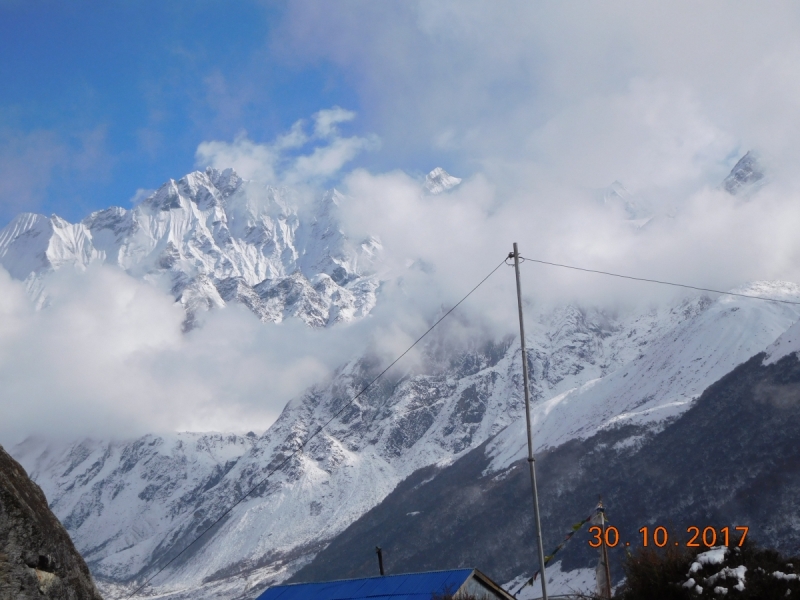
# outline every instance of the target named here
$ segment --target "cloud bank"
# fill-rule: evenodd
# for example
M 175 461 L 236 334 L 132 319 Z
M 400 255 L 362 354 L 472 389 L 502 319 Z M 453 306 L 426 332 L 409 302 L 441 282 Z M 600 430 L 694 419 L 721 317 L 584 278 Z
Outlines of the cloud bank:
M 0 269 L 0 380 L 4 381 L 0 406 L 0 444 L 13 444 L 33 432 L 55 438 L 85 435 L 127 437 L 149 432 L 178 430 L 259 431 L 271 425 L 287 401 L 330 373 L 339 361 L 334 344 L 320 344 L 321 333 L 293 321 L 266 327 L 243 307 L 233 306 L 206 314 L 204 326 L 187 334 L 182 333 L 183 309 L 167 294 L 112 267 L 95 266 L 82 273 L 66 268 L 51 275 L 47 283 L 49 306 L 36 312 L 22 284 Z M 344 327 L 325 339 L 344 348 L 349 334 Z
M 800 93 L 800 8 L 781 1 L 757 7 L 722 2 L 653 4 L 607 3 L 508 4 L 438 1 L 326 4 L 294 1 L 267 41 L 273 55 L 300 69 L 325 63 L 351 85 L 359 106 L 322 109 L 266 144 L 242 134 L 230 141 L 205 141 L 196 149 L 197 166 L 235 167 L 242 176 L 278 186 L 297 186 L 314 193 L 333 184 L 344 193 L 342 226 L 354 239 L 377 234 L 386 248 L 386 287 L 373 316 L 360 325 L 313 332 L 295 323 L 265 326 L 237 306 L 210 312 L 203 328 L 181 335 L 182 314 L 169 297 L 114 270 L 96 269 L 84 274 L 60 273 L 53 279 L 54 299 L 49 309 L 33 311 L 21 285 L 0 273 L 0 377 L 9 393 L 2 406 L 5 437 L 32 430 L 109 433 L 167 429 L 248 429 L 268 426 L 288 399 L 332 372 L 346 352 L 358 353 L 372 343 L 388 362 L 502 260 L 516 240 L 527 257 L 725 290 L 758 278 L 800 281 L 800 170 L 800 115 L 795 106 Z M 684 292 L 527 263 L 521 273 L 529 311 L 554 302 L 646 307 Z M 462 315 L 491 336 L 516 330 L 513 272 L 505 266 L 464 305 Z M 718 187 L 730 169 L 749 148 L 759 148 L 768 171 L 768 184 L 750 196 L 733 197 Z M 465 182 L 437 197 L 422 192 L 423 173 L 440 164 Z M 644 217 L 633 221 L 606 189 L 615 181 L 621 181 Z M 446 334 L 459 337 L 458 322 Z

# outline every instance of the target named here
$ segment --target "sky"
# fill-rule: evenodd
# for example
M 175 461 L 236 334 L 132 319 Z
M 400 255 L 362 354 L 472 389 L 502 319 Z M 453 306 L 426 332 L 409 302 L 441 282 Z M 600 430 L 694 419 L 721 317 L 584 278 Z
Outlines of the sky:
M 743 2 L 491 2 L 471 0 L 223 2 L 209 1 L 0 2 L 0 228 L 21 212 L 55 213 L 74 223 L 95 210 L 115 205 L 131 208 L 167 180 L 207 166 L 236 168 L 243 176 L 316 193 L 334 186 L 347 194 L 344 226 L 354 235 L 379 234 L 397 268 L 419 258 L 436 267 L 436 290 L 421 281 L 418 326 L 438 307 L 456 298 L 518 240 L 527 256 L 723 289 L 754 279 L 800 279 L 799 213 L 800 99 L 800 5 L 778 1 L 757 7 Z M 207 396 L 208 419 L 186 424 L 178 418 L 188 405 L 178 401 L 163 419 L 153 407 L 141 415 L 141 428 L 236 427 L 245 417 L 233 416 L 218 398 L 236 378 L 218 388 L 212 379 L 194 380 L 197 372 L 213 372 L 202 349 L 224 330 L 231 339 L 214 368 L 257 356 L 283 374 L 304 366 L 322 376 L 335 366 L 330 355 L 310 356 L 299 342 L 290 359 L 273 349 L 289 342 L 232 310 L 210 326 L 188 353 L 170 301 L 113 272 L 97 271 L 76 282 L 60 281 L 62 309 L 29 312 L 20 283 L 0 277 L 5 300 L 0 310 L 0 371 L 18 371 L 19 356 L 8 340 L 29 339 L 27 365 L 48 354 L 78 324 L 95 317 L 88 329 L 131 360 L 106 364 L 113 352 L 88 353 L 79 373 L 108 367 L 109 380 L 92 393 L 77 378 L 64 403 L 112 394 L 115 377 L 149 382 L 144 392 L 156 398 Z M 537 271 L 537 293 L 563 299 L 630 298 L 632 288 Z M 740 156 L 753 148 L 764 158 L 769 182 L 754 198 L 731 198 L 718 187 Z M 595 201 L 615 180 L 622 183 L 637 203 L 660 218 L 644 237 Z M 465 180 L 455 192 L 432 202 L 418 195 L 418 182 L 436 165 Z M 288 376 L 275 395 L 263 425 L 305 381 Z M 96 289 L 115 290 L 113 307 L 87 309 Z M 248 380 L 236 389 L 244 415 L 260 382 Z M 37 386 L 28 396 L 46 408 L 58 390 Z M 46 369 L 70 372 L 77 367 L 53 357 Z M 165 375 L 164 352 L 182 356 Z M 106 420 L 123 422 L 130 413 L 113 410 Z M 132 405 L 133 391 L 118 403 Z

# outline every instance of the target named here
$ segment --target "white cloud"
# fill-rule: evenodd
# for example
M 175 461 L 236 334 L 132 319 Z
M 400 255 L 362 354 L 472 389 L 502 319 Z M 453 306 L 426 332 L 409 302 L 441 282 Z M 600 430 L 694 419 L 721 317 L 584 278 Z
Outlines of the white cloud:
M 131 198 L 130 197 L 129 203 L 133 205 L 137 205 L 154 193 L 157 190 L 142 188 L 138 188 Z
M 321 110 L 313 115 L 315 124 L 314 129 L 315 136 L 322 138 L 327 138 L 333 135 L 338 135 L 338 131 L 337 124 L 353 120 L 356 116 L 355 112 L 349 111 L 337 106 L 333 107 L 334 108 Z
M 36 312 L 20 282 L 13 280 L 0 268 L 0 378 L 3 382 L 3 393 L 0 397 L 0 444 L 9 445 L 34 432 L 52 437 L 92 435 L 128 437 L 150 431 L 191 430 L 261 430 L 273 423 L 287 401 L 326 376 L 341 358 L 341 348 L 351 347 L 359 331 L 342 328 L 334 332 L 317 332 L 295 321 L 266 327 L 247 310 L 237 305 L 209 313 L 203 327 L 183 335 L 181 328 L 185 313 L 168 295 L 113 268 L 96 266 L 83 273 L 65 268 L 51 275 L 48 283 L 49 306 Z
M 198 166 L 233 167 L 243 176 L 275 185 L 320 186 L 337 179 L 349 197 L 342 205 L 346 229 L 354 236 L 379 235 L 385 247 L 389 271 L 399 279 L 385 286 L 373 317 L 358 326 L 315 333 L 295 323 L 265 327 L 238 307 L 211 312 L 204 327 L 185 336 L 180 333 L 181 314 L 166 297 L 116 272 L 94 271 L 59 289 L 59 302 L 37 314 L 28 307 L 20 285 L 0 276 L 0 377 L 16 395 L 0 407 L 19 427 L 99 427 L 103 419 L 137 428 L 238 428 L 242 422 L 268 424 L 287 399 L 327 373 L 350 348 L 354 353 L 372 338 L 387 361 L 398 353 L 437 315 L 468 291 L 519 242 L 523 255 L 593 268 L 725 289 L 752 279 L 800 279 L 800 186 L 795 173 L 800 150 L 800 76 L 799 9 L 787 1 L 758 6 L 720 2 L 622 3 L 490 3 L 467 0 L 350 4 L 290 1 L 285 20 L 273 30 L 272 50 L 299 68 L 327 61 L 358 96 L 359 115 L 339 107 L 321 110 L 268 143 L 258 143 L 242 133 L 231 141 L 206 141 L 196 149 Z M 535 301 L 647 303 L 673 294 L 672 290 L 529 264 L 522 269 L 525 294 Z M 341 134 L 346 122 L 380 135 L 382 163 L 428 169 L 441 164 L 466 180 L 452 192 L 436 196 L 422 194 L 418 179 L 400 171 L 346 170 L 358 154 L 377 147 L 377 136 Z M 515 331 L 512 271 L 504 267 L 462 309 L 498 333 Z M 738 157 L 751 147 L 761 148 L 770 163 L 771 183 L 746 202 L 716 188 Z M 618 179 L 658 216 L 641 230 L 602 203 L 598 189 Z
M 443 152 L 455 169 L 465 173 L 481 171 L 501 185 L 509 179 L 509 162 L 517 174 L 536 169 L 570 183 L 637 179 L 636 186 L 656 187 L 704 174 L 711 181 L 732 164 L 732 153 L 757 145 L 765 151 L 794 153 L 800 139 L 800 118 L 793 106 L 800 84 L 800 72 L 793 67 L 800 58 L 796 32 L 800 26 L 800 12 L 792 2 L 777 2 L 759 7 L 756 18 L 750 5 L 723 2 L 650 4 L 625 2 L 491 3 L 476 1 L 421 0 L 394 4 L 363 2 L 328 5 L 295 0 L 273 39 L 273 50 L 298 64 L 331 61 L 358 93 L 361 116 L 383 140 L 385 163 L 401 166 Z
M 322 184 L 328 181 L 361 152 L 377 148 L 379 143 L 377 137 L 341 136 L 337 124 L 355 119 L 355 113 L 338 107 L 319 111 L 313 115 L 314 127 L 312 136 L 305 133 L 306 123 L 302 120 L 295 122 L 288 133 L 278 136 L 273 143 L 261 144 L 251 141 L 243 131 L 232 142 L 210 141 L 201 143 L 196 150 L 196 162 L 199 167 L 210 166 L 221 169 L 232 167 L 244 178 L 257 180 L 272 185 L 301 186 Z M 299 151 L 306 147 L 305 154 Z

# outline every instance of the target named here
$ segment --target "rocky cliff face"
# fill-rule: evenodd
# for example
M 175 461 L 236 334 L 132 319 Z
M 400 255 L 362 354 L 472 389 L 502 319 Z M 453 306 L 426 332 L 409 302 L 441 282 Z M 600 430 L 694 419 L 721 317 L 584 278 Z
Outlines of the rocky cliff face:
M 241 180 L 231 169 L 220 172 L 212 169 L 169 181 L 131 211 L 116 206 L 96 212 L 74 225 L 55 215 L 21 214 L 0 232 L 0 264 L 15 278 L 25 281 L 40 306 L 47 303 L 47 274 L 65 267 L 83 269 L 94 263 L 113 265 L 135 277 L 145 279 L 171 291 L 173 296 L 187 311 L 187 327 L 194 327 L 196 314 L 234 302 L 242 303 L 265 322 L 279 322 L 288 317 L 296 317 L 313 327 L 321 327 L 362 317 L 374 307 L 379 281 L 370 265 L 382 249 L 379 241 L 372 237 L 353 242 L 343 233 L 339 220 L 340 194 L 333 189 L 309 204 L 294 191 Z
M 538 454 L 537 471 L 546 552 L 560 543 L 572 524 L 588 515 L 601 493 L 612 524 L 619 530 L 621 543 L 609 551 L 613 580 L 620 581 L 628 541 L 633 549 L 642 546 L 641 527 L 666 527 L 670 544 L 686 545 L 692 535 L 691 527 L 730 528 L 730 546 L 737 545 L 742 533 L 735 526 L 749 527 L 748 539 L 791 554 L 800 544 L 796 515 L 800 481 L 800 464 L 797 453 L 797 432 L 800 427 L 800 361 L 796 352 L 766 365 L 761 352 L 707 388 L 691 408 L 657 434 L 633 423 L 603 430 L 584 440 L 577 439 Z M 518 460 L 499 471 L 494 470 L 491 441 L 443 469 L 432 466 L 419 471 L 397 486 L 382 503 L 355 522 L 292 578 L 295 582 L 372 575 L 376 568 L 371 545 L 381 544 L 389 573 L 450 568 L 476 563 L 500 581 L 516 580 L 515 592 L 524 574 L 529 577 L 537 567 L 530 502 L 530 481 L 525 460 Z M 578 532 L 547 570 L 554 578 L 566 571 L 574 589 L 580 571 L 592 571 L 597 562 L 597 551 L 589 547 L 590 536 L 586 528 Z M 550 594 L 569 592 L 569 587 L 549 586 Z M 539 586 L 518 597 L 534 598 Z
M 18 463 L 0 447 L 0 598 L 20 600 L 48 598 L 62 600 L 102 600 L 93 582 L 88 568 L 74 546 L 67 532 L 49 508 L 44 494 L 38 486 L 30 480 L 22 466 Z

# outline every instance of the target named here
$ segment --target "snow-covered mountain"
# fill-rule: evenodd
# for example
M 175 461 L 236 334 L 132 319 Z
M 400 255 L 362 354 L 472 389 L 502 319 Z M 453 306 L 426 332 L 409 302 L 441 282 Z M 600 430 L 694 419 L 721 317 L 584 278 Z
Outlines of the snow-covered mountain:
M 370 353 L 344 360 L 334 377 L 291 401 L 275 424 L 262 435 L 181 434 L 115 442 L 96 440 L 61 443 L 30 439 L 12 451 L 42 487 L 109 598 L 123 596 L 166 562 L 254 485 L 256 490 L 141 593 L 173 598 L 250 598 L 270 583 L 292 576 L 341 576 L 365 566 L 356 544 L 365 544 L 367 561 L 376 540 L 353 537 L 369 516 L 388 511 L 390 526 L 413 530 L 398 511 L 397 495 L 436 477 L 466 460 L 481 465 L 477 475 L 498 482 L 514 470 L 524 449 L 519 340 L 476 334 L 467 342 L 449 342 L 446 327 L 429 339 L 415 368 L 399 366 L 351 405 L 346 405 L 384 366 Z M 242 181 L 232 172 L 207 171 L 169 182 L 134 210 L 108 209 L 73 225 L 55 217 L 21 215 L 0 234 L 0 261 L 16 278 L 25 279 L 41 304 L 46 304 L 46 274 L 65 265 L 84 267 L 95 261 L 110 262 L 139 277 L 168 286 L 187 309 L 189 326 L 196 311 L 241 301 L 267 323 L 293 316 L 319 328 L 366 315 L 380 300 L 381 245 L 374 237 L 355 244 L 342 232 L 336 212 L 341 196 L 331 191 L 309 207 L 289 190 L 277 190 Z M 799 319 L 800 307 L 725 296 L 715 299 L 696 294 L 657 308 L 604 309 L 569 305 L 552 308 L 529 306 L 526 313 L 536 441 L 539 451 L 554 452 L 602 435 L 617 435 L 620 449 L 634 449 L 691 409 L 704 388 L 770 345 Z M 790 283 L 762 282 L 739 288 L 739 292 L 800 301 L 800 288 Z M 443 192 L 456 179 L 437 169 L 429 175 L 430 193 Z M 404 564 L 430 568 L 453 566 L 434 562 L 438 554 L 419 551 Z M 326 428 L 299 454 L 265 483 L 260 482 L 324 424 Z M 621 185 L 614 189 L 621 202 L 627 200 Z M 518 576 L 504 568 L 501 576 Z
M 722 187 L 729 193 L 733 195 L 746 195 L 764 184 L 765 180 L 765 171 L 759 153 L 751 150 L 746 153 L 735 165 L 729 174 L 722 183 Z
M 55 215 L 21 214 L 0 232 L 0 263 L 13 277 L 24 280 L 41 305 L 46 303 L 46 274 L 67 266 L 83 268 L 96 261 L 118 266 L 135 277 L 147 279 L 167 289 L 187 308 L 187 325 L 191 327 L 197 312 L 235 301 L 246 305 L 263 321 L 279 322 L 292 315 L 317 328 L 366 315 L 375 305 L 378 279 L 373 266 L 382 249 L 377 238 L 352 241 L 343 233 L 337 213 L 341 195 L 334 190 L 308 205 L 296 192 L 241 180 L 231 168 L 221 172 L 210 168 L 203 172 L 192 172 L 178 181 L 170 180 L 132 210 L 114 207 L 96 212 L 74 225 Z
M 444 352 L 431 352 L 426 371 L 400 372 L 378 384 L 336 418 L 300 455 L 243 503 L 181 560 L 153 582 L 156 589 L 178 599 L 203 581 L 206 595 L 224 591 L 232 597 L 243 597 L 271 581 L 283 579 L 304 566 L 358 518 L 381 503 L 405 478 L 427 466 L 449 464 L 490 439 L 491 469 L 502 470 L 515 461 L 523 448 L 518 342 L 508 339 Z M 259 438 L 185 433 L 172 440 L 151 436 L 120 444 L 89 442 L 59 447 L 33 440 L 13 450 L 48 495 L 108 595 L 113 596 L 116 583 L 142 579 L 230 504 L 231 500 L 255 484 L 318 427 L 331 419 L 380 367 L 366 357 L 349 362 L 329 384 L 318 386 L 289 404 L 275 425 Z M 708 384 L 772 342 L 800 317 L 795 307 L 726 297 L 714 301 L 701 296 L 658 310 L 615 315 L 568 306 L 531 315 L 529 342 L 538 447 L 553 447 L 589 435 L 616 422 L 651 424 L 656 431 L 665 418 L 681 413 Z M 800 300 L 800 288 L 789 284 L 757 284 L 742 291 Z
M 707 388 L 682 414 L 655 427 L 627 422 L 554 447 L 538 449 L 537 470 L 545 551 L 562 542 L 574 523 L 587 516 L 601 493 L 611 522 L 618 531 L 621 542 L 609 551 L 613 580 L 621 580 L 626 552 L 642 546 L 640 528 L 666 527 L 670 545 L 689 543 L 693 528 L 749 526 L 748 541 L 792 554 L 800 547 L 797 513 L 800 476 L 797 467 L 797 445 L 800 426 L 800 359 L 795 351 L 771 363 L 762 352 L 742 363 Z M 490 443 L 469 452 L 449 466 L 422 469 L 397 486 L 385 500 L 339 535 L 309 564 L 293 576 L 293 580 L 322 580 L 335 576 L 361 576 L 375 572 L 374 558 L 363 548 L 367 540 L 381 544 L 390 572 L 407 572 L 430 568 L 433 563 L 444 568 L 477 563 L 514 592 L 537 567 L 530 502 L 531 494 L 526 458 L 499 463 Z M 591 533 L 580 529 L 547 569 L 549 593 L 591 592 L 598 551 L 590 547 Z M 516 597 L 526 600 L 540 596 L 537 584 Z
M 426 176 L 424 187 L 432 194 L 439 194 L 455 187 L 460 184 L 462 180 L 449 174 L 442 167 L 437 167 Z

